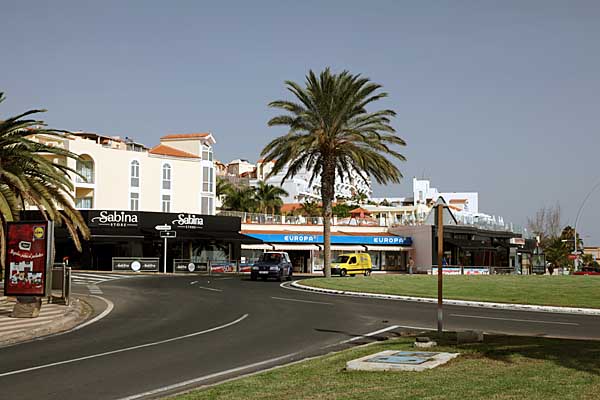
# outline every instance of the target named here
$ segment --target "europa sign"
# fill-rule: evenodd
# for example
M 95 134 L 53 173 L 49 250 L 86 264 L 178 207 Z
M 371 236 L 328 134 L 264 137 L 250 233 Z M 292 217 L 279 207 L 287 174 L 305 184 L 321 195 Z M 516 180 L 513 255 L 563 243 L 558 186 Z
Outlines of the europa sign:
M 8 296 L 38 296 L 42 297 L 46 295 L 46 282 L 49 271 L 53 234 L 53 223 L 46 221 L 40 222 L 8 222 L 6 232 L 7 237 L 6 244 L 6 261 L 4 294 Z

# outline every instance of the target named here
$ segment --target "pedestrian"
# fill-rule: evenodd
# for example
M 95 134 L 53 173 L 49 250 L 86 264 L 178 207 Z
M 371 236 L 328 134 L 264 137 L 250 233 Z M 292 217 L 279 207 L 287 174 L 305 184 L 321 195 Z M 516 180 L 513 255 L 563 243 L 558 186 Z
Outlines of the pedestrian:
M 409 269 L 409 274 L 413 274 L 414 263 L 415 265 L 413 258 L 411 257 L 409 257 L 409 261 L 408 265 Z

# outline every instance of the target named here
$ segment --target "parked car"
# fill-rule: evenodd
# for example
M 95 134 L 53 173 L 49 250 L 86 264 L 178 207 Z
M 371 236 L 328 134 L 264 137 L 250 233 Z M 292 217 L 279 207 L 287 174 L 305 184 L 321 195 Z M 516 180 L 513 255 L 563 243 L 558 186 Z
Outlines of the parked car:
M 573 275 L 600 275 L 600 268 L 596 267 L 588 266 L 582 267 L 582 269 L 583 270 L 574 272 Z
M 363 274 L 368 277 L 372 271 L 372 264 L 370 256 L 368 253 L 344 253 L 346 254 L 341 254 L 332 262 L 331 269 L 332 275 L 339 275 L 343 277 L 347 275 L 354 276 L 357 274 Z
M 257 261 L 251 268 L 251 272 L 250 276 L 252 280 L 257 280 L 259 276 L 263 280 L 270 278 L 274 278 L 280 281 L 284 279 L 290 280 L 292 279 L 293 269 L 288 253 L 284 252 L 264 252 Z

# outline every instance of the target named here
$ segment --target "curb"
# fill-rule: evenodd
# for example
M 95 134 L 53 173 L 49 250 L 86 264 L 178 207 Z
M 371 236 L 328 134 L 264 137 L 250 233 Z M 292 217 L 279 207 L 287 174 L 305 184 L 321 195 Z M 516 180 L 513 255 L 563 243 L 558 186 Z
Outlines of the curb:
M 547 306 L 503 303 L 474 301 L 454 300 L 444 299 L 444 304 L 449 305 L 484 308 L 509 310 L 518 311 L 528 311 L 573 314 L 600 316 L 600 309 Z M 404 296 L 361 292 L 345 291 L 330 289 L 317 288 L 303 285 L 294 280 L 291 285 L 299 289 L 320 293 L 340 295 L 404 301 L 426 303 L 437 304 L 437 299 L 431 298 Z
M 91 313 L 91 307 L 84 301 L 78 298 L 73 298 L 71 304 L 63 315 L 45 326 L 7 334 L 0 341 L 0 347 L 4 347 L 19 343 L 62 332 L 68 331 L 87 319 Z

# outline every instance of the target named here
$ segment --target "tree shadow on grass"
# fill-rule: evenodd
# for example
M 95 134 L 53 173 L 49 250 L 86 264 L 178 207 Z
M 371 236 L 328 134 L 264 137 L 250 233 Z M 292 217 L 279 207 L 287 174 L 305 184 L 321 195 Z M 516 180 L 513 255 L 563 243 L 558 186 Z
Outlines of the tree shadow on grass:
M 535 337 L 529 337 L 486 335 L 483 343 L 476 343 L 456 345 L 456 336 L 446 335 L 438 340 L 440 345 L 456 346 L 458 350 L 472 351 L 478 353 L 483 357 L 493 360 L 511 364 L 515 362 L 514 357 L 520 357 L 551 362 L 559 366 L 570 369 L 585 372 L 600 377 L 600 341 L 589 341 L 562 339 L 554 339 Z

